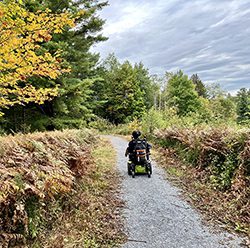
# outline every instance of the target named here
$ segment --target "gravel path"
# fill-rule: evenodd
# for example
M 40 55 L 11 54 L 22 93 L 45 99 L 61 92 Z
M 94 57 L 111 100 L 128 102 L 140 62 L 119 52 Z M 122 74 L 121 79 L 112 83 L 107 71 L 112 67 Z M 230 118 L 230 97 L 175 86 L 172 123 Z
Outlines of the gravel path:
M 174 187 L 164 179 L 164 171 L 156 166 L 154 162 L 152 163 L 153 167 L 152 179 L 142 175 L 133 178 L 127 175 L 127 158 L 124 157 L 124 153 L 127 146 L 127 141 L 118 137 L 108 136 L 118 153 L 118 160 L 117 162 L 120 173 L 124 179 L 122 185 L 122 196 L 126 203 L 124 214 L 126 221 L 126 226 L 129 238 L 128 242 L 121 247 L 126 248 L 187 248 L 196 247 L 194 248 L 240 247 L 242 239 L 225 232 L 213 233 L 205 226 L 201 222 L 199 215 L 189 204 L 181 199 L 181 192 L 175 187 Z

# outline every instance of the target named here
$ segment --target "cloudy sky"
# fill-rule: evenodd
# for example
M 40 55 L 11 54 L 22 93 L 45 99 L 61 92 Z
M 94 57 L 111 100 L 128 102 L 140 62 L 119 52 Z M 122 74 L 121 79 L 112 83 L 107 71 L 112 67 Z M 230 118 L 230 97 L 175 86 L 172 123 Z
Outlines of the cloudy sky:
M 142 61 L 147 68 L 149 68 L 151 74 L 157 74 L 162 75 L 167 71 L 174 71 L 181 69 L 190 76 L 196 72 L 204 82 L 209 83 L 215 82 L 220 83 L 223 88 L 231 93 L 235 93 L 238 89 L 243 87 L 250 88 L 250 0 L 109 0 L 110 6 L 101 11 L 100 16 L 106 20 L 103 33 L 110 38 L 108 41 L 101 43 L 94 48 L 104 58 L 110 53 L 114 52 L 121 61 L 126 60 L 133 62 L 138 62 Z

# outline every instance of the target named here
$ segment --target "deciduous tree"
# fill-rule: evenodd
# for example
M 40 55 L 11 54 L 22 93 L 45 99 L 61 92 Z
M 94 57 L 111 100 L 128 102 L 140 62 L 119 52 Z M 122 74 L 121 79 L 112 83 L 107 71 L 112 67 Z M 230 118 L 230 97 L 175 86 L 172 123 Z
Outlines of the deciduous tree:
M 146 91 L 149 84 L 147 74 L 142 64 L 138 65 L 132 66 L 130 62 L 126 61 L 122 64 L 121 64 L 112 53 L 104 62 L 100 69 L 100 74 L 103 79 L 104 80 L 99 82 L 98 88 L 95 88 L 96 99 L 101 103 L 96 111 L 96 113 L 116 124 L 129 122 L 135 118 L 140 118 L 145 113 L 146 107 Z
M 23 104 L 31 102 L 35 102 L 41 104 L 45 101 L 57 95 L 57 87 L 50 87 L 51 85 L 44 87 L 37 88 L 27 79 L 41 77 L 55 79 L 64 72 L 68 72 L 68 68 L 63 68 L 60 57 L 60 53 L 56 50 L 53 54 L 48 51 L 41 50 L 41 44 L 52 40 L 52 35 L 61 33 L 65 27 L 73 27 L 74 21 L 68 13 L 52 14 L 49 10 L 41 11 L 34 13 L 28 11 L 21 5 L 13 1 L 4 1 L 0 2 L 0 97 L 0 109 L 19 104 Z
M 41 44 L 44 52 L 48 52 L 54 54 L 58 49 L 62 51 L 61 56 L 63 59 L 64 66 L 72 68 L 70 72 L 55 79 L 45 80 L 43 78 L 31 80 L 34 85 L 38 88 L 43 88 L 49 84 L 58 86 L 58 95 L 50 101 L 46 101 L 42 104 L 34 103 L 24 106 L 20 112 L 20 107 L 16 107 L 10 111 L 6 111 L 5 118 L 7 122 L 6 127 L 9 129 L 18 130 L 22 129 L 21 125 L 30 126 L 31 130 L 59 129 L 68 127 L 77 128 L 85 125 L 93 117 L 92 110 L 95 107 L 92 100 L 92 91 L 91 87 L 99 82 L 100 78 L 96 69 L 96 65 L 99 59 L 99 55 L 89 51 L 94 44 L 107 39 L 100 34 L 104 21 L 96 14 L 108 3 L 94 0 L 81 0 L 77 1 L 67 0 L 60 1 L 56 0 L 23 0 L 26 9 L 34 13 L 49 8 L 55 14 L 62 14 L 65 10 L 75 17 L 76 28 L 68 29 L 61 33 L 54 35 L 49 42 Z M 13 123 L 18 123 L 14 128 Z
M 182 71 L 178 71 L 177 73 L 172 75 L 168 81 L 166 88 L 166 94 L 167 104 L 171 107 L 175 107 L 177 110 L 177 115 L 182 116 L 186 115 L 191 112 L 196 112 L 201 107 L 201 103 L 198 94 L 195 90 L 195 86 L 191 80 L 189 80 L 187 75 L 184 75 Z

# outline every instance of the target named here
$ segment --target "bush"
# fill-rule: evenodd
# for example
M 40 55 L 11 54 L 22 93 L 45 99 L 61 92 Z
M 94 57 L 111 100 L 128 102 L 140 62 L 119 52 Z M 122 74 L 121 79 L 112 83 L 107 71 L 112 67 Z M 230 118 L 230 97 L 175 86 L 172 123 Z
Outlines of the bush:
M 187 190 L 191 200 L 199 209 L 203 209 L 210 217 L 221 220 L 225 223 L 230 224 L 235 230 L 243 232 L 250 235 L 250 215 L 249 210 L 250 188 L 250 129 L 237 129 L 221 127 L 205 128 L 195 127 L 197 128 L 169 128 L 155 133 L 155 140 L 159 145 L 163 147 L 162 151 L 166 161 L 164 165 L 168 172 L 178 174 L 181 185 Z
M 21 234 L 27 238 L 32 239 L 36 237 L 48 221 L 53 221 L 56 217 L 50 207 L 61 199 L 66 197 L 74 191 L 74 185 L 77 179 L 87 174 L 91 167 L 90 145 L 95 143 L 96 139 L 92 132 L 85 130 L 67 130 L 63 132 L 55 132 L 37 133 L 25 135 L 8 136 L 0 138 L 0 176 L 1 180 L 0 189 L 0 214 L 1 232 L 10 234 L 15 233 Z
M 141 130 L 142 128 L 141 123 L 138 119 L 134 119 L 133 121 L 127 124 L 121 124 L 113 127 L 115 128 L 112 129 L 112 133 L 114 133 L 122 135 L 131 135 L 131 133 L 135 130 Z
M 95 117 L 97 118 L 95 120 L 90 122 L 88 125 L 88 127 L 95 129 L 102 132 L 106 132 L 107 130 L 107 132 L 113 129 L 114 127 L 114 125 L 107 120 L 99 117 Z
M 174 149 L 182 161 L 196 167 L 206 169 L 214 186 L 224 190 L 231 187 L 232 182 L 236 175 L 240 165 L 248 164 L 250 160 L 250 154 L 246 154 L 249 148 L 248 140 L 250 132 L 249 130 L 240 130 L 236 131 L 232 129 L 217 129 L 219 128 L 207 129 L 189 128 L 183 129 L 177 128 L 175 129 L 168 129 L 156 132 L 155 139 L 161 146 Z

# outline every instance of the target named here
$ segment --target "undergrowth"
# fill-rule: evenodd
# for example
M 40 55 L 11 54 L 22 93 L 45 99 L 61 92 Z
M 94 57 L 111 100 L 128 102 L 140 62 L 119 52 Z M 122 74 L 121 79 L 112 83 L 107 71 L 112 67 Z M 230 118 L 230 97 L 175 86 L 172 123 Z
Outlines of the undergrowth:
M 161 148 L 161 163 L 171 177 L 178 181 L 180 186 L 182 186 L 186 189 L 190 200 L 200 209 L 205 212 L 210 219 L 219 220 L 236 231 L 242 232 L 250 236 L 250 214 L 249 212 L 250 204 L 250 141 L 249 130 L 245 129 L 236 131 L 232 129 L 189 129 L 168 129 L 157 132 L 155 137 L 155 141 Z
M 96 248 L 105 248 L 118 247 L 126 238 L 123 232 L 123 226 L 120 217 L 120 210 L 123 205 L 123 203 L 118 196 L 118 191 L 117 186 L 119 182 L 119 177 L 115 169 L 115 152 L 110 143 L 104 140 L 102 140 L 92 151 L 93 166 L 87 177 L 78 180 L 75 190 L 75 193 L 71 196 L 70 200 L 64 203 L 64 212 L 60 214 L 54 228 L 49 235 L 44 235 L 43 247 L 63 247 L 68 248 L 73 247 Z
M 87 130 L 67 130 L 63 132 L 49 132 L 24 135 L 8 136 L 0 138 L 0 215 L 0 247 L 31 247 L 35 248 L 46 247 L 83 247 L 87 248 L 98 247 L 113 247 L 123 239 L 120 222 L 118 224 L 119 207 L 122 203 L 117 197 L 116 190 L 118 178 L 114 170 L 114 152 L 107 143 L 102 142 L 100 146 L 96 146 L 98 138 Z

